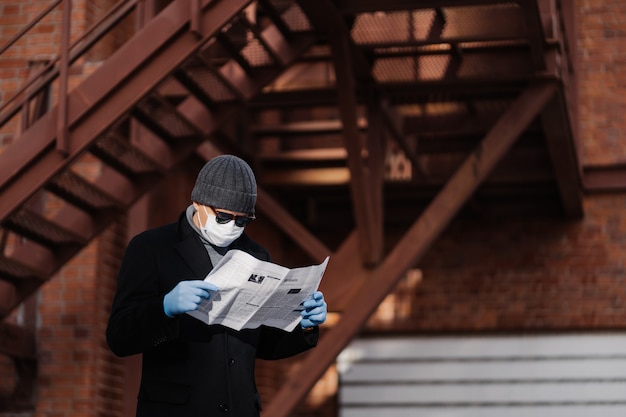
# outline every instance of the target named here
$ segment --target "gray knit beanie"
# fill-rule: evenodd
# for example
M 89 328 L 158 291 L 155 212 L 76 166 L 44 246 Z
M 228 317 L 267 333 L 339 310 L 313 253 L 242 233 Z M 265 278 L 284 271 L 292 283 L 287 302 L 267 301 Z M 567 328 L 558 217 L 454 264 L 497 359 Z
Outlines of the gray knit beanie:
M 192 201 L 208 206 L 249 214 L 254 214 L 257 191 L 255 176 L 250 166 L 243 160 L 233 155 L 220 155 L 208 161 L 200 171 L 191 194 Z

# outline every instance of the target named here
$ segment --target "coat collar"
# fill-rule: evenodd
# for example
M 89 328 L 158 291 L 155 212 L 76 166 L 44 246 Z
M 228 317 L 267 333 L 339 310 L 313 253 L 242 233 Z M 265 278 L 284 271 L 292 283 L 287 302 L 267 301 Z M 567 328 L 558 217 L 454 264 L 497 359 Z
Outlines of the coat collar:
M 189 266 L 197 277 L 203 279 L 213 267 L 209 257 L 204 246 L 196 232 L 188 223 L 185 212 L 183 212 L 178 219 L 178 240 L 175 247 L 180 255 Z

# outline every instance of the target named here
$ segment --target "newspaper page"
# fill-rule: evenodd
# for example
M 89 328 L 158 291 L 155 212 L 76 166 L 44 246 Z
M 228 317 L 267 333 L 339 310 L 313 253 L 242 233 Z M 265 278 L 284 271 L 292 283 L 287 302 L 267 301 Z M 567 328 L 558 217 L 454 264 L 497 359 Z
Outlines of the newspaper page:
M 317 290 L 329 260 L 328 256 L 321 264 L 291 269 L 277 264 L 260 260 L 243 251 L 230 249 L 204 280 L 215 284 L 219 290 L 211 295 L 210 299 L 201 303 L 198 309 L 186 313 L 208 324 L 219 324 L 238 330 L 246 328 L 254 328 L 264 325 L 280 328 L 287 331 L 293 330 L 301 319 L 302 303 Z

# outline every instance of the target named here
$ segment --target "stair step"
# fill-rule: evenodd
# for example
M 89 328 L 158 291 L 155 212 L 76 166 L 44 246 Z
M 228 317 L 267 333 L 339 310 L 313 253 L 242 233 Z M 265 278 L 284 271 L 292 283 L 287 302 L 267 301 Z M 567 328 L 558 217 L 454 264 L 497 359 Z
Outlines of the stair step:
M 33 270 L 27 266 L 8 257 L 0 254 L 0 273 L 2 276 L 3 281 L 7 281 L 11 282 L 16 283 L 23 279 L 29 278 L 33 276 L 38 276 L 37 272 Z
M 71 170 L 66 170 L 51 180 L 46 187 L 50 191 L 73 205 L 78 207 L 87 212 L 92 212 L 100 210 L 122 207 L 123 203 L 101 190 L 81 176 L 72 172 Z
M 112 167 L 125 176 L 132 178 L 137 175 L 150 173 L 156 171 L 160 171 L 159 165 L 154 161 L 131 145 L 129 141 L 116 132 L 112 131 L 105 134 L 102 138 L 97 141 L 91 149 L 91 153 L 107 164 Z
M 211 107 L 218 103 L 228 102 L 242 99 L 241 93 L 233 85 L 228 82 L 228 78 L 221 74 L 209 61 L 199 55 L 187 61 L 174 75 L 183 85 L 201 101 L 206 105 Z
M 84 245 L 88 243 L 89 237 L 80 235 L 72 230 L 68 230 L 32 211 L 25 208 L 22 208 L 8 218 L 4 224 L 6 228 L 27 238 L 48 247 L 54 248 L 59 245 L 71 244 L 76 245 Z
M 140 101 L 133 111 L 133 116 L 158 136 L 170 144 L 197 136 L 198 132 L 189 121 L 177 112 L 175 108 L 164 99 L 156 94 L 153 94 Z

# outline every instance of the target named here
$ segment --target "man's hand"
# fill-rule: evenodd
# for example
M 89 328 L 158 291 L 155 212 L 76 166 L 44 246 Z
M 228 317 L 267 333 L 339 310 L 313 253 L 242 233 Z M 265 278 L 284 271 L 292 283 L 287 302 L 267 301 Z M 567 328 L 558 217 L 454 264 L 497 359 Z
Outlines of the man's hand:
M 302 317 L 300 324 L 303 329 L 321 325 L 325 322 L 327 314 L 327 305 L 324 299 L 323 293 L 317 290 L 311 297 L 303 302 L 304 309 L 301 313 Z
M 164 313 L 169 317 L 173 317 L 186 312 L 196 310 L 202 301 L 210 299 L 211 291 L 218 291 L 218 289 L 214 284 L 200 280 L 189 280 L 179 282 L 169 293 L 165 295 L 163 302 Z

